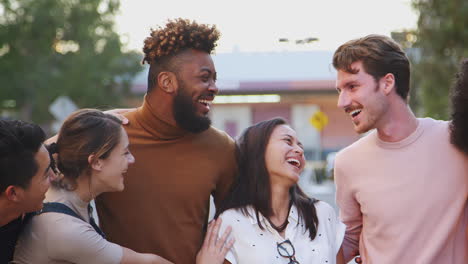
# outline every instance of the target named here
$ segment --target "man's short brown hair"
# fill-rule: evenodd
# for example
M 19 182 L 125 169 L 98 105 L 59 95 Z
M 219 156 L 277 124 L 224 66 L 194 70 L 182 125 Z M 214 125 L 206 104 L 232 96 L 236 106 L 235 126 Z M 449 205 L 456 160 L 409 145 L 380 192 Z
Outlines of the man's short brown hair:
M 214 25 L 198 24 L 197 22 L 179 18 L 174 20 L 169 20 L 164 28 L 160 27 L 156 29 L 151 29 L 151 35 L 145 39 L 144 44 L 143 51 L 145 55 L 142 63 L 148 63 L 150 67 L 148 78 L 148 93 L 157 85 L 157 75 L 162 71 L 169 71 L 173 72 L 177 71 L 177 64 L 173 58 L 184 51 L 191 49 L 203 51 L 209 54 L 213 51 L 216 46 L 216 42 L 221 35 Z
M 368 36 L 349 41 L 339 47 L 335 52 L 333 58 L 333 65 L 335 69 L 355 74 L 357 71 L 351 67 L 351 64 L 358 61 L 362 62 L 364 70 L 369 74 L 377 81 L 382 77 L 389 73 L 393 74 L 395 78 L 397 94 L 406 101 L 409 91 L 410 73 L 410 66 L 409 61 L 401 47 L 395 41 L 388 37 L 380 35 L 368 35 Z

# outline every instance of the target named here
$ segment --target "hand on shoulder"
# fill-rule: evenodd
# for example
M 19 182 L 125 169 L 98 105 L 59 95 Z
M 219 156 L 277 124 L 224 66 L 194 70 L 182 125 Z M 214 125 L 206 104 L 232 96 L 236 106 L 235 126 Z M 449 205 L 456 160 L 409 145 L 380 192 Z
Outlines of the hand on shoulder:
M 105 111 L 104 112 L 104 113 L 113 115 L 120 119 L 121 120 L 123 125 L 125 125 L 129 123 L 129 120 L 123 115 L 126 113 L 131 112 L 136 110 L 136 108 L 120 108 L 118 109 L 113 109 Z
M 214 220 L 209 224 L 206 236 L 203 244 L 201 250 L 197 253 L 196 264 L 220 264 L 224 263 L 225 256 L 234 243 L 234 238 L 227 241 L 228 237 L 231 232 L 231 226 L 227 227 L 225 231 L 222 236 L 218 240 L 218 235 L 221 225 L 222 220 L 219 218 Z

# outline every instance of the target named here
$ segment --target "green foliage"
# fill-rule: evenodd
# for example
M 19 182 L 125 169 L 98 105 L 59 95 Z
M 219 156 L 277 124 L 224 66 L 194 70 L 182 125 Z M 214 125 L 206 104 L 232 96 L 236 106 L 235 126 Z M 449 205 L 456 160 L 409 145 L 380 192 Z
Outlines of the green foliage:
M 119 106 L 123 97 L 129 92 L 130 82 L 135 74 L 142 70 L 138 62 L 140 55 L 133 53 L 123 53 L 120 38 L 114 30 L 114 17 L 119 7 L 119 0 L 0 0 L 0 103 L 7 100 L 15 100 L 22 118 L 42 122 L 52 119 L 47 107 L 60 95 L 67 95 L 80 107 L 98 107 Z
M 419 48 L 419 55 L 414 64 L 414 76 L 419 92 L 423 115 L 443 119 L 449 119 L 449 91 L 458 65 L 462 58 L 468 57 L 468 1 L 464 0 L 413 0 L 413 6 L 419 11 L 419 15 L 417 35 L 417 40 L 414 47 Z

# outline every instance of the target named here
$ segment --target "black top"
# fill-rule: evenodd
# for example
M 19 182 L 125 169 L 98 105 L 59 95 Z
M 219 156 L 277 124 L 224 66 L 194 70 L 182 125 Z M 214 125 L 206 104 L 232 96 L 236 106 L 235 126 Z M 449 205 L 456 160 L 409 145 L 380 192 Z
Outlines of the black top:
M 16 219 L 1 227 L 0 228 L 0 264 L 5 264 L 13 260 L 13 255 L 16 243 L 19 236 L 24 226 L 27 222 L 35 213 L 30 213 Z

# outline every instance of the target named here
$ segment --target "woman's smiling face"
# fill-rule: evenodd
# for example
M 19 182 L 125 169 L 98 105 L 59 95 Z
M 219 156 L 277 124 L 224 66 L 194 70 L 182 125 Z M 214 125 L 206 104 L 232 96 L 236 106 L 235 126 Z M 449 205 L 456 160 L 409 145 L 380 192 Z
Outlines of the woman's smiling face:
M 290 185 L 297 183 L 300 175 L 304 168 L 305 164 L 304 152 L 302 144 L 298 140 L 296 132 L 292 128 L 287 125 L 279 125 L 274 128 L 267 145 L 265 155 L 265 164 L 270 177 L 271 182 L 289 182 Z

